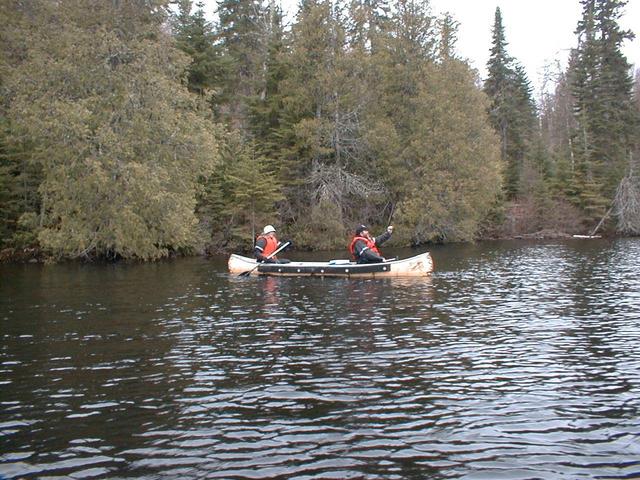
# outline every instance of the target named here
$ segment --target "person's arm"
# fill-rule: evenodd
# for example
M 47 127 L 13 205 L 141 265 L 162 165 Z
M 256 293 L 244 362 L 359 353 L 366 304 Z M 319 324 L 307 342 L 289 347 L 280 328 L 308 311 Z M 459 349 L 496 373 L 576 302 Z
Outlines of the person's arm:
M 367 247 L 364 241 L 359 240 L 355 242 L 354 248 L 357 254 L 358 258 L 364 260 L 368 262 L 383 262 L 384 258 L 380 256 Z
M 377 246 L 381 245 L 390 239 L 392 234 L 392 230 L 386 229 L 388 230 L 374 239 L 375 243 Z
M 260 238 L 256 243 L 254 250 L 254 255 L 258 262 L 275 263 L 275 260 L 272 258 L 268 258 L 263 254 L 264 248 L 266 245 L 266 241 L 264 238 Z

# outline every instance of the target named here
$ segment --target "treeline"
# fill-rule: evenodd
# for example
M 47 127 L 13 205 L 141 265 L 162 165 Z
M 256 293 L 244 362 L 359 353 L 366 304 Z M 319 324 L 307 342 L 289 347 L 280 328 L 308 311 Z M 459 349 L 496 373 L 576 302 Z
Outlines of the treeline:
M 630 67 L 619 49 L 631 33 L 620 30 L 618 23 L 625 1 L 582 0 L 584 12 L 570 66 L 555 79 L 556 90 L 536 104 L 525 72 L 509 54 L 499 9 L 496 13 L 488 79 L 482 85 L 475 71 L 456 53 L 457 22 L 448 15 L 433 16 L 426 1 L 302 1 L 292 25 L 285 25 L 281 11 L 273 1 L 220 0 L 215 24 L 207 20 L 202 4 L 156 0 L 35 0 L 28 2 L 5 0 L 0 15 L 2 21 L 0 63 L 0 232 L 3 248 L 36 248 L 56 258 L 158 258 L 172 253 L 215 252 L 249 247 L 262 224 L 274 223 L 301 248 L 343 248 L 355 224 L 397 225 L 396 245 L 455 241 L 553 228 L 582 233 L 605 216 L 605 228 L 636 234 L 640 231 L 638 161 L 638 109 Z

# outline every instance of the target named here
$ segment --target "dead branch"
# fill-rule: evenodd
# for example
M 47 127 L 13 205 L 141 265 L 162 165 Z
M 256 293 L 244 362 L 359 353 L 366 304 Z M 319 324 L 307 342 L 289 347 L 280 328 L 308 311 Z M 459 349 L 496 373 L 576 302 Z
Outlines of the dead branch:
M 344 168 L 337 165 L 325 165 L 317 162 L 306 182 L 312 186 L 313 195 L 316 201 L 321 201 L 326 200 L 342 206 L 342 199 L 349 194 L 360 198 L 368 198 L 372 196 L 384 193 L 385 189 L 379 182 L 348 172 Z
M 631 173 L 621 180 L 618 186 L 614 200 L 614 213 L 618 220 L 617 228 L 620 233 L 635 235 L 640 235 L 640 178 Z

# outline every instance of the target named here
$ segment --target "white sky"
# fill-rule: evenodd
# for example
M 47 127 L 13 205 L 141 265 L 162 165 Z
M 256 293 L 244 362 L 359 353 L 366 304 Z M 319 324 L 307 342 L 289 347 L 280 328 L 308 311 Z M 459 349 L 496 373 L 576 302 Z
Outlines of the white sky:
M 457 50 L 460 56 L 468 59 L 471 65 L 478 69 L 482 78 L 486 75 L 486 66 L 491 46 L 491 39 L 496 7 L 500 7 L 507 45 L 507 52 L 523 65 L 529 78 L 536 88 L 536 96 L 541 85 L 545 65 L 554 65 L 558 60 L 565 68 L 569 50 L 577 45 L 577 38 L 574 32 L 581 15 L 581 7 L 578 0 L 538 0 L 534 2 L 522 0 L 431 0 L 433 14 L 448 11 L 459 23 Z M 630 63 L 640 67 L 640 0 L 629 0 L 620 22 L 621 28 L 630 29 L 637 34 L 633 42 L 625 41 L 623 52 Z
M 581 14 L 580 0 L 484 0 L 430 0 L 432 13 L 440 14 L 447 11 L 459 22 L 457 52 L 479 71 L 482 79 L 484 79 L 491 46 L 491 38 L 496 6 L 500 6 L 507 44 L 507 52 L 522 64 L 535 89 L 536 98 L 540 92 L 545 65 L 555 65 L 558 61 L 563 69 L 566 65 L 569 49 L 576 47 L 577 41 L 574 32 Z M 621 28 L 630 29 L 637 34 L 633 42 L 625 41 L 623 51 L 629 62 L 640 69 L 640 0 L 628 0 L 623 16 L 620 20 Z M 275 0 L 281 2 L 285 11 L 292 17 L 297 8 L 297 0 Z M 216 0 L 204 0 L 207 17 L 211 16 L 216 6 Z

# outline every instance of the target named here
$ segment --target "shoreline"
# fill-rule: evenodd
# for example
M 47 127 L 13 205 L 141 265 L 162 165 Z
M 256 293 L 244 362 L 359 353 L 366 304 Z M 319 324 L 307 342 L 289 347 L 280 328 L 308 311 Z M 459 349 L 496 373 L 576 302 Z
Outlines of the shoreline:
M 20 249 L 12 248 L 7 248 L 0 250 L 0 264 L 53 264 L 69 262 L 92 263 L 96 262 L 117 263 L 121 261 L 108 261 L 97 258 L 94 262 L 78 259 L 68 259 L 54 260 L 39 249 L 34 247 Z M 570 234 L 565 232 L 550 230 L 541 230 L 541 231 L 524 234 L 511 235 L 505 236 L 490 236 L 478 238 L 474 241 L 498 241 L 521 240 L 543 240 L 566 239 L 591 239 L 614 238 L 631 238 L 631 236 L 621 235 L 616 234 L 612 235 L 586 235 Z M 167 257 L 159 260 L 164 260 L 181 257 L 209 257 L 215 255 L 211 253 L 194 253 L 193 255 L 171 254 Z M 228 255 L 234 252 L 229 251 L 221 251 L 214 254 L 217 255 Z M 130 263 L 136 263 L 141 262 L 136 260 L 131 260 Z M 462 242 L 465 243 L 474 243 L 472 242 Z M 323 250 L 314 250 L 319 252 Z

